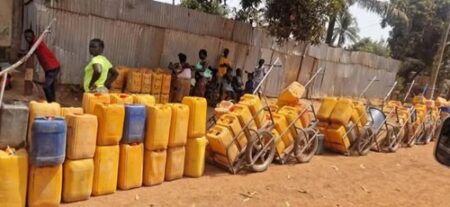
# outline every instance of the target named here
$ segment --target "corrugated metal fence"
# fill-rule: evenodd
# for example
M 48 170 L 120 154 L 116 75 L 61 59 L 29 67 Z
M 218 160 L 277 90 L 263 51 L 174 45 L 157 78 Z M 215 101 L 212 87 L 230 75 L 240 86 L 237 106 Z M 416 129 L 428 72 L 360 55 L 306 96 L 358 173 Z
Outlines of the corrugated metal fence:
M 53 49 L 60 60 L 63 67 L 61 81 L 64 83 L 77 84 L 81 83 L 84 67 L 89 60 L 88 43 L 91 38 L 102 38 L 105 42 L 105 55 L 116 65 L 126 65 L 134 67 L 165 67 L 172 61 L 177 61 L 177 54 L 183 51 L 188 57 L 188 62 L 195 63 L 198 59 L 198 51 L 205 48 L 208 52 L 208 61 L 214 66 L 223 48 L 229 48 L 233 67 L 252 71 L 260 58 L 266 59 L 266 63 L 273 63 L 277 57 L 281 60 L 282 67 L 277 69 L 268 79 L 265 87 L 267 95 L 276 96 L 283 87 L 295 80 L 305 83 L 320 66 L 326 69 L 316 80 L 308 92 L 311 97 L 321 97 L 327 95 L 357 96 L 373 76 L 377 75 L 379 80 L 368 92 L 368 97 L 382 97 L 389 85 L 393 83 L 399 67 L 398 61 L 366 53 L 350 52 L 324 45 L 308 47 L 307 53 L 303 56 L 306 44 L 290 42 L 279 45 L 261 29 L 253 28 L 247 24 L 172 5 L 146 0 L 67 0 L 51 1 L 47 5 L 45 0 L 35 0 L 25 8 L 25 27 L 31 27 L 39 33 L 53 17 L 57 19 L 53 32 L 45 41 Z

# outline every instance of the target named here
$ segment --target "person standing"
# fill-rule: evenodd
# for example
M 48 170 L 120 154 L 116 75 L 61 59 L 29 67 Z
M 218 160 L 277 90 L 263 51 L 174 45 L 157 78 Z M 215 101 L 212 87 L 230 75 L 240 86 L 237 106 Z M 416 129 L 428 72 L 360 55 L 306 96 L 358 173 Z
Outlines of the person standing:
M 84 70 L 84 79 L 83 86 L 85 92 L 106 93 L 108 92 L 108 87 L 110 87 L 112 82 L 117 78 L 118 72 L 114 69 L 112 64 L 106 57 L 102 55 L 104 50 L 104 42 L 100 39 L 92 39 L 89 44 L 89 51 L 92 56 L 92 58 Z
M 173 96 L 172 101 L 175 102 L 181 102 L 183 98 L 183 97 L 188 96 L 191 89 L 191 66 L 185 61 L 187 61 L 187 57 L 184 53 L 179 53 L 178 55 L 179 61 L 179 63 L 169 65 L 169 68 L 172 69 L 175 81 L 174 80 L 173 91 Z
M 233 87 L 235 94 L 235 98 L 237 102 L 238 102 L 240 98 L 243 94 L 244 93 L 244 89 L 243 76 L 242 71 L 239 67 L 236 71 L 236 76 L 233 77 Z
M 220 90 L 220 97 L 224 96 L 223 95 L 223 90 L 224 92 L 223 86 L 225 82 L 224 77 L 226 74 L 228 69 L 231 68 L 231 64 L 229 58 L 228 59 L 229 54 L 229 50 L 230 49 L 226 48 L 223 50 L 223 54 L 220 56 L 218 65 L 217 70 L 218 68 L 218 74 L 220 87 L 219 92 Z
M 60 71 L 60 64 L 59 62 L 51 50 L 47 46 L 43 40 L 38 46 L 34 53 L 37 58 L 39 63 L 43 69 L 45 73 L 45 80 L 43 85 L 43 89 L 46 97 L 47 102 L 56 102 L 56 85 L 57 77 Z M 24 30 L 24 38 L 28 43 L 30 47 L 37 41 L 34 31 L 30 29 Z
M 195 72 L 195 79 L 194 96 L 201 97 L 205 97 L 206 86 L 208 81 L 208 79 L 212 78 L 211 70 L 208 69 L 208 63 L 206 59 L 207 57 L 207 52 L 204 48 L 199 51 L 199 55 L 200 61 L 194 66 Z
M 254 74 L 254 86 L 255 90 L 256 88 L 260 83 L 263 79 L 267 72 L 267 70 L 265 66 L 264 65 L 265 61 L 264 59 L 260 59 L 258 63 L 258 66 L 256 67 L 253 76 Z

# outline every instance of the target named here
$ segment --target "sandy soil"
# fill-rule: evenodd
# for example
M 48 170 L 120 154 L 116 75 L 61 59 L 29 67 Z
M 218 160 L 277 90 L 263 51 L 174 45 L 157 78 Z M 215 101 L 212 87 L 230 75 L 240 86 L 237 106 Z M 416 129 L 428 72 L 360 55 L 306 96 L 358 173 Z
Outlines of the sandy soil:
M 242 173 L 238 175 L 232 175 L 214 166 L 207 166 L 205 176 L 196 179 L 186 178 L 151 187 L 144 187 L 127 191 L 119 191 L 111 195 L 94 197 L 87 201 L 63 205 L 68 207 L 83 206 L 450 206 L 450 169 L 436 163 L 432 155 L 434 144 L 424 146 L 416 146 L 410 149 L 402 149 L 394 154 L 386 154 L 373 152 L 364 157 L 348 157 L 331 154 L 317 156 L 309 163 L 305 164 L 271 165 L 267 172 L 259 173 Z

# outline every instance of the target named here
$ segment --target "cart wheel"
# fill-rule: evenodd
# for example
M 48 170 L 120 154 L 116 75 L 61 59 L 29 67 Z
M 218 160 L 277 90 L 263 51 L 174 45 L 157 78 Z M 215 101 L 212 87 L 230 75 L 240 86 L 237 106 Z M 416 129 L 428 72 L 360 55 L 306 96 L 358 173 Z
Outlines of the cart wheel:
M 249 167 L 252 171 L 257 172 L 261 172 L 265 171 L 273 160 L 275 155 L 275 139 L 272 133 L 264 130 L 259 132 L 258 134 L 253 135 L 248 144 L 246 152 L 247 162 L 250 164 Z M 259 152 L 262 154 L 258 157 Z
M 416 144 L 421 145 L 425 145 L 426 143 L 427 136 L 428 130 L 428 124 L 424 123 L 422 123 L 421 128 L 417 129 L 420 130 L 416 139 Z
M 399 149 L 400 145 L 401 136 L 396 137 L 399 133 L 399 128 L 394 126 L 388 126 L 386 142 L 385 142 L 383 147 L 383 151 L 388 152 L 395 152 Z
M 372 146 L 373 140 L 372 136 L 373 134 L 371 130 L 369 129 L 370 130 L 366 130 L 362 136 L 358 139 L 356 143 L 357 147 L 357 152 L 360 154 L 358 155 L 364 156 L 368 154 Z
M 427 124 L 426 125 L 426 129 L 424 135 L 424 144 L 427 144 L 431 142 L 434 136 L 434 130 L 435 132 L 433 124 L 429 123 Z
M 304 134 L 301 130 L 296 138 L 294 148 L 294 153 L 295 157 L 299 163 L 304 163 L 309 162 L 316 153 L 319 145 L 318 134 L 314 132 L 314 131 L 310 129 L 306 129 Z
M 415 141 L 416 139 L 414 135 L 415 131 L 412 125 L 410 124 L 407 125 L 406 142 L 407 146 L 408 147 L 410 148 L 414 146 L 416 141 Z

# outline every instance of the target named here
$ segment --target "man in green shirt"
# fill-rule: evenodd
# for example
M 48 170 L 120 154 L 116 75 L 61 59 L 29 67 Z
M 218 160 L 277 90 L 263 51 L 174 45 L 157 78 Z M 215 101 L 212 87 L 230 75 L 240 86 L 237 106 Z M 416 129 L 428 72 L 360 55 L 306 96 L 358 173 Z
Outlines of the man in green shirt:
M 106 57 L 102 55 L 104 48 L 104 42 L 100 39 L 92 39 L 89 44 L 89 52 L 93 57 L 85 68 L 84 71 L 84 79 L 83 86 L 85 92 L 92 92 L 107 93 L 110 87 L 112 82 L 117 78 L 118 74 L 111 63 Z

